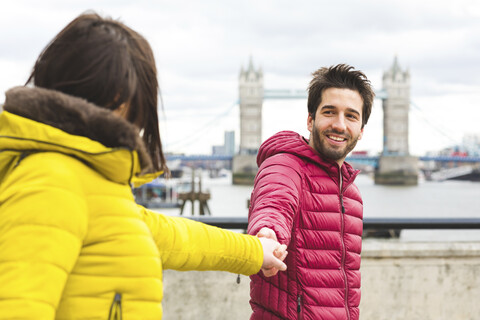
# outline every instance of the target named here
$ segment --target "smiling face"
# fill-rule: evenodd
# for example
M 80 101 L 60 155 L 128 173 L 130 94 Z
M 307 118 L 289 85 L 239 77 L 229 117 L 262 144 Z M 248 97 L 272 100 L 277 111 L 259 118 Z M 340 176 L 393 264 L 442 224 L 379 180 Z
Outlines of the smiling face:
M 362 117 L 363 100 L 358 92 L 350 89 L 328 88 L 323 91 L 321 102 L 316 111 L 314 120 L 310 114 L 308 117 L 308 129 L 311 133 L 309 143 L 310 146 L 326 158 L 336 161 L 341 167 L 349 152 L 353 150 L 358 140 L 360 140 L 363 134 Z

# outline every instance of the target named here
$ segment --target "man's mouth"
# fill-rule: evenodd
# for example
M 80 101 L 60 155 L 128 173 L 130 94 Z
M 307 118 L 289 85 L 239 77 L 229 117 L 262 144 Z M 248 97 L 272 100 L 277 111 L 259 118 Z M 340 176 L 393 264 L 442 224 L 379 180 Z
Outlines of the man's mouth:
M 327 135 L 328 138 L 335 141 L 340 142 L 342 142 L 346 140 L 346 138 L 337 136 L 329 135 Z

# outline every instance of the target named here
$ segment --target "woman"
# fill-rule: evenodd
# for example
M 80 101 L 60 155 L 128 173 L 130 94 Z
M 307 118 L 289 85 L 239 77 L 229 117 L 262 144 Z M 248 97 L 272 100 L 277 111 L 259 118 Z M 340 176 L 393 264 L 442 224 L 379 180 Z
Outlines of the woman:
M 286 254 L 285 248 L 274 241 L 231 232 L 181 218 L 168 217 L 150 211 L 136 204 L 130 186 L 144 183 L 167 171 L 158 128 L 157 106 L 158 88 L 154 58 L 149 44 L 141 35 L 119 22 L 90 13 L 81 15 L 64 28 L 41 53 L 27 82 L 33 86 L 18 87 L 7 91 L 4 109 L 0 117 L 0 319 L 122 319 L 162 319 L 162 269 L 191 270 L 222 270 L 248 275 L 256 273 L 262 268 L 268 276 L 286 268 L 282 261 Z

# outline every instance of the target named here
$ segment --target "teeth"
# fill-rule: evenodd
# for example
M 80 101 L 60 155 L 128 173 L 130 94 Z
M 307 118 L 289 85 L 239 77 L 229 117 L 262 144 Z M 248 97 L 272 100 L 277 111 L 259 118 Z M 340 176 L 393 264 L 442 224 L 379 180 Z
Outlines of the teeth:
M 342 138 L 333 136 L 329 136 L 330 139 L 337 141 L 343 141 L 346 139 Z

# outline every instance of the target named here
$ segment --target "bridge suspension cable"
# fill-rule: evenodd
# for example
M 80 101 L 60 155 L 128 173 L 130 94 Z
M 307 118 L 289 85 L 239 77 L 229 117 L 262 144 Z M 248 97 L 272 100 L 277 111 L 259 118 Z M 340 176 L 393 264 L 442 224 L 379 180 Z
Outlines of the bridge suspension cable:
M 172 148 L 178 148 L 187 147 L 192 145 L 202 138 L 202 135 L 218 125 L 218 121 L 223 118 L 229 115 L 234 108 L 234 107 L 238 105 L 238 101 L 235 101 L 232 105 L 228 106 L 228 108 L 223 112 L 217 115 L 213 118 L 205 123 L 201 126 L 197 128 L 190 128 L 193 130 L 190 134 L 175 141 L 169 143 L 165 145 L 165 149 L 167 149 L 167 151 L 171 151 Z
M 420 107 L 412 101 L 410 101 L 410 105 L 414 108 L 410 108 L 410 110 L 417 112 L 418 117 L 422 120 L 439 134 L 448 140 L 452 143 L 457 144 L 460 142 L 453 138 L 452 139 L 452 134 L 450 134 L 445 130 L 438 125 L 431 122 Z

